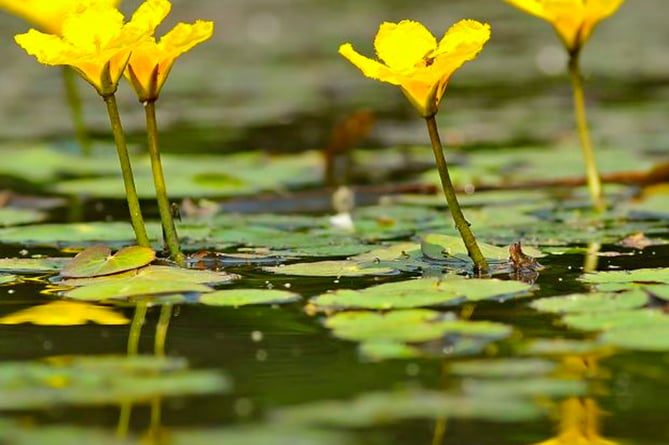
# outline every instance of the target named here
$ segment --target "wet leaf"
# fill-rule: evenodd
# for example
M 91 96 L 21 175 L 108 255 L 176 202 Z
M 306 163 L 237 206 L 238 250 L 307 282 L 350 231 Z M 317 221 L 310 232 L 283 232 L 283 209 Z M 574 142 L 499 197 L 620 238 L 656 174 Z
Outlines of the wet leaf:
M 587 273 L 578 279 L 595 285 L 597 289 L 609 291 L 624 290 L 629 289 L 637 285 L 643 285 L 655 283 L 662 283 L 669 284 L 669 268 L 649 268 L 645 269 L 637 269 L 629 271 L 622 270 L 618 271 L 606 271 Z
M 46 214 L 37 210 L 8 207 L 0 207 L 0 226 L 11 226 L 39 222 L 46 218 Z
M 243 425 L 226 428 L 193 429 L 189 430 L 170 429 L 170 445 L 210 445 L 218 443 L 228 445 L 246 445 L 251 444 L 274 445 L 347 445 L 351 443 L 351 437 L 345 433 L 329 430 L 310 428 L 304 425 L 283 425 L 277 422 L 266 424 L 257 424 Z
M 230 382 L 218 372 L 188 370 L 185 360 L 178 358 L 165 358 L 150 356 L 106 356 L 102 357 L 73 357 L 60 359 L 49 362 L 3 362 L 0 366 L 0 410 L 43 409 L 51 406 L 68 405 L 94 405 L 127 401 L 143 402 L 157 396 L 167 396 L 216 393 L 226 391 L 230 388 Z
M 617 327 L 606 331 L 600 337 L 601 342 L 628 349 L 647 351 L 669 351 L 669 319 L 666 323 L 654 324 L 648 326 L 622 327 Z
M 58 271 L 71 260 L 68 258 L 4 258 L 0 260 L 0 270 L 19 273 L 46 273 Z
M 0 317 L 0 324 L 11 325 L 25 323 L 31 323 L 36 325 L 51 326 L 66 326 L 81 325 L 91 322 L 102 325 L 121 325 L 128 324 L 129 320 L 123 315 L 109 308 L 92 304 L 80 302 L 60 301 L 54 301 L 41 305 L 35 306 L 10 314 Z
M 652 326 L 669 324 L 669 317 L 658 310 L 648 310 L 638 309 L 634 310 L 611 311 L 602 313 L 592 312 L 568 315 L 563 318 L 563 322 L 568 326 L 572 328 L 586 330 L 607 330 L 617 328 L 633 328 L 652 327 Z
M 574 294 L 557 297 L 544 298 L 533 301 L 530 306 L 537 310 L 545 312 L 566 313 L 618 311 L 621 310 L 639 308 L 648 303 L 648 296 L 642 289 L 632 291 L 615 293 L 604 293 Z
M 238 307 L 248 305 L 268 304 L 269 305 L 291 303 L 300 300 L 300 295 L 295 293 L 281 290 L 259 289 L 230 289 L 228 290 L 220 290 L 203 295 L 198 298 L 198 302 L 212 306 L 227 306 Z
M 122 299 L 126 298 L 167 294 L 165 295 L 184 293 L 200 293 L 213 292 L 212 288 L 203 284 L 184 281 L 168 280 L 163 281 L 143 278 L 139 275 L 131 278 L 115 280 L 104 280 L 100 283 L 96 284 L 90 284 L 66 291 L 62 293 L 65 298 L 88 301 L 102 301 L 112 299 Z
M 511 333 L 511 327 L 499 323 L 480 321 L 465 321 L 446 317 L 440 312 L 422 309 L 412 309 L 408 310 L 394 311 L 385 313 L 363 312 L 341 312 L 325 319 L 325 326 L 333 330 L 333 334 L 339 338 L 362 341 L 379 340 L 413 342 L 423 342 L 440 338 L 448 334 L 467 336 L 478 336 L 497 339 L 505 337 Z
M 552 373 L 558 365 L 553 361 L 538 359 L 517 359 L 474 360 L 462 361 L 451 364 L 449 369 L 451 373 L 462 376 L 475 377 L 498 378 L 522 378 Z
M 181 268 L 172 266 L 150 265 L 137 270 L 133 270 L 115 274 L 89 278 L 79 278 L 62 280 L 57 283 L 68 286 L 81 286 L 96 285 L 108 282 L 118 282 L 130 279 L 156 281 L 176 281 L 189 283 L 210 284 L 218 284 L 228 282 L 240 277 L 235 274 L 206 270 Z
M 111 249 L 105 246 L 99 245 L 89 247 L 76 255 L 61 271 L 61 276 L 69 278 L 77 278 L 103 276 L 117 273 L 142 267 L 152 262 L 156 257 L 156 253 L 150 248 L 138 246 L 130 246 L 121 249 L 112 256 Z
M 281 424 L 304 424 L 325 427 L 368 428 L 383 424 L 397 422 L 402 420 L 422 418 L 434 419 L 444 417 L 470 419 L 482 419 L 494 421 L 515 421 L 526 420 L 538 417 L 542 414 L 542 410 L 529 400 L 515 397 L 499 398 L 480 397 L 450 393 L 443 391 L 416 390 L 393 392 L 376 392 L 364 393 L 349 401 L 321 401 L 279 409 L 272 417 Z
M 19 278 L 15 275 L 9 274 L 4 274 L 0 273 L 0 285 L 5 284 L 11 283 L 17 280 Z
M 346 260 L 338 261 L 333 260 L 329 261 L 324 261 L 305 263 L 299 263 L 287 265 L 271 266 L 263 267 L 263 271 L 279 274 L 303 276 L 319 276 L 350 277 L 370 275 L 387 275 L 394 272 L 393 268 L 383 267 L 366 267 L 357 262 L 350 260 Z
M 423 237 L 421 241 L 421 250 L 426 257 L 432 260 L 443 261 L 449 261 L 469 264 L 473 263 L 467 254 L 467 250 L 461 238 L 462 237 L 436 234 L 428 234 Z M 503 263 L 508 262 L 509 256 L 509 251 L 508 247 L 501 247 L 479 242 L 479 246 L 484 257 L 491 263 Z M 524 253 L 530 256 L 537 258 L 544 255 L 538 250 L 530 247 L 523 246 Z
M 74 426 L 58 426 L 42 425 L 38 428 L 31 426 L 27 426 L 18 422 L 14 423 L 0 419 L 0 442 L 13 445 L 32 445 L 36 444 L 45 445 L 69 445 L 77 443 L 85 444 L 108 445 L 139 445 L 139 442 L 129 439 L 124 439 L 118 438 L 111 434 L 107 430 L 90 428 L 85 428 Z
M 391 359 L 406 359 L 420 357 L 426 355 L 420 349 L 398 341 L 376 340 L 362 342 L 359 346 L 359 350 L 362 356 L 372 361 L 379 361 Z
M 77 246 L 84 246 L 91 243 L 125 242 L 130 244 L 136 239 L 130 223 L 121 222 L 89 222 L 87 223 L 50 224 L 32 225 L 28 231 L 25 227 L 16 227 L 0 228 L 0 239 L 4 243 L 19 243 L 30 245 L 54 246 L 59 247 L 64 245 Z M 147 228 L 151 239 L 161 239 L 161 232 L 160 225 L 155 223 L 148 223 Z
M 495 279 L 469 279 L 455 275 L 450 275 L 440 279 L 416 279 L 383 284 L 366 288 L 361 290 L 337 290 L 333 292 L 322 294 L 311 299 L 310 303 L 324 309 L 376 309 L 385 310 L 399 308 L 412 308 L 416 307 L 450 305 L 457 304 L 467 300 L 473 301 L 495 298 L 528 292 L 530 285 L 516 281 L 503 281 Z

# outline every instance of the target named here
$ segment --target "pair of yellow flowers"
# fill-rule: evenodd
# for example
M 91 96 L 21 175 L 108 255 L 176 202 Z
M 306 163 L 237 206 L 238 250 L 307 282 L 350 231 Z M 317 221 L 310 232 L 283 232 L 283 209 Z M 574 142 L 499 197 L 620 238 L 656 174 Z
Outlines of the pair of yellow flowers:
M 48 65 L 70 65 L 104 97 L 114 93 L 121 77 L 125 72 L 141 102 L 156 100 L 176 58 L 198 44 L 210 38 L 213 33 L 214 24 L 209 21 L 197 21 L 192 24 L 179 23 L 158 41 L 154 38 L 155 29 L 169 13 L 172 4 L 167 0 L 146 0 L 136 11 L 128 23 L 116 6 L 121 0 L 21 0 L 0 0 L 0 6 L 23 17 L 43 29 L 46 33 L 32 29 L 15 37 L 16 42 L 28 53 L 35 56 L 39 62 Z
M 475 58 L 490 37 L 490 26 L 474 20 L 462 20 L 451 27 L 439 42 L 421 23 L 405 20 L 398 23 L 383 23 L 377 33 L 374 44 L 379 61 L 368 58 L 356 52 L 349 42 L 341 46 L 339 52 L 362 71 L 365 76 L 399 86 L 407 97 L 424 118 L 436 113 L 449 79 L 454 72 L 466 62 Z M 620 7 L 624 0 L 504 0 L 519 8 L 551 23 L 571 56 L 576 56 L 592 32 L 597 23 L 611 15 Z

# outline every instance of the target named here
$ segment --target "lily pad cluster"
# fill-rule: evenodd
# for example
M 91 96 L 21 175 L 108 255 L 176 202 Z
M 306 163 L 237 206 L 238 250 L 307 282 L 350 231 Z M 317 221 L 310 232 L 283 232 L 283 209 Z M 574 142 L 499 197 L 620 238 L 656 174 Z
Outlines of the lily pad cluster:
M 573 329 L 600 332 L 598 340 L 601 344 L 636 350 L 665 351 L 669 348 L 669 317 L 664 310 L 669 300 L 669 269 L 665 268 L 639 269 L 631 271 L 607 271 L 584 274 L 581 280 L 594 286 L 595 290 L 589 293 L 573 294 L 557 297 L 543 298 L 532 302 L 531 306 L 542 311 L 562 314 L 561 322 Z

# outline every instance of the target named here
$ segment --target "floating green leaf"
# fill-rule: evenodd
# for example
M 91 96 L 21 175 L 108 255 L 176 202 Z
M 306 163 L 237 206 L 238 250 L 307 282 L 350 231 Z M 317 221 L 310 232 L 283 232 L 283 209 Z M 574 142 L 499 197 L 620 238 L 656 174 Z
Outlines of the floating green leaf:
M 11 272 L 24 273 L 46 273 L 59 271 L 71 259 L 67 258 L 46 258 L 6 258 L 0 259 L 0 270 Z
M 455 275 L 448 275 L 441 279 L 417 279 L 383 284 L 366 288 L 361 290 L 339 290 L 314 297 L 309 301 L 318 307 L 326 309 L 378 309 L 385 310 L 397 308 L 406 308 L 447 305 L 457 304 L 466 300 L 475 301 L 523 293 L 527 293 L 531 286 L 525 283 L 514 281 L 503 281 L 495 279 L 469 279 Z
M 614 293 L 605 293 L 573 294 L 557 297 L 544 298 L 533 301 L 530 306 L 537 310 L 545 312 L 566 313 L 619 311 L 619 310 L 639 308 L 648 303 L 648 296 L 643 290 L 639 289 L 634 291 Z
M 272 289 L 231 289 L 227 290 L 220 290 L 199 296 L 198 302 L 212 306 L 229 306 L 236 307 L 248 305 L 267 304 L 280 304 L 291 303 L 300 300 L 300 295 L 292 292 Z
M 118 299 L 165 294 L 165 295 L 184 293 L 198 293 L 213 292 L 212 288 L 203 284 L 184 281 L 168 280 L 163 281 L 141 278 L 139 275 L 131 278 L 115 280 L 104 280 L 98 284 L 91 284 L 63 292 L 63 296 L 70 299 L 90 301 L 102 301 L 112 299 Z
M 0 207 L 0 226 L 11 226 L 23 224 L 39 222 L 45 219 L 46 215 L 42 212 L 36 210 L 19 208 L 5 207 Z
M 8 274 L 4 274 L 0 273 L 0 285 L 5 284 L 11 283 L 17 280 L 18 277 L 16 275 Z
M 421 241 L 421 250 L 426 257 L 432 260 L 443 261 L 451 261 L 463 263 L 473 263 L 468 255 L 466 247 L 461 237 L 437 234 L 428 234 L 423 237 Z M 480 242 L 478 243 L 482 253 L 489 262 L 495 263 L 508 262 L 509 254 L 508 248 L 504 248 Z M 542 256 L 541 252 L 535 249 L 528 247 L 523 247 L 524 253 L 533 257 L 538 257 Z
M 328 401 L 316 402 L 279 409 L 274 414 L 273 419 L 282 424 L 309 424 L 317 426 L 359 428 L 369 428 L 381 424 L 410 419 L 451 417 L 469 419 L 482 419 L 496 421 L 520 421 L 539 417 L 543 411 L 528 399 L 515 397 L 496 398 L 471 396 L 467 394 L 456 394 L 443 391 L 417 390 L 407 390 L 394 392 L 378 392 L 364 393 L 349 401 Z
M 648 268 L 644 269 L 637 269 L 629 271 L 622 270 L 618 271 L 606 271 L 587 273 L 578 279 L 593 284 L 600 290 L 612 291 L 629 289 L 633 284 L 642 285 L 657 283 L 662 283 L 669 284 L 669 268 Z
M 563 322 L 568 326 L 576 329 L 589 330 L 607 330 L 612 329 L 652 327 L 652 326 L 669 324 L 669 317 L 658 310 L 648 310 L 639 309 L 635 310 L 610 311 L 602 313 L 592 312 L 567 315 L 563 318 Z
M 165 358 L 150 356 L 107 356 L 105 357 L 77 357 L 60 359 L 49 362 L 3 362 L 0 366 L 0 409 L 8 410 L 29 409 L 43 409 L 50 406 L 63 405 L 88 405 L 106 403 L 117 403 L 123 401 L 147 401 L 156 396 L 167 396 L 224 392 L 230 388 L 230 382 L 218 372 L 188 370 L 185 360 L 178 358 Z
M 346 339 L 362 341 L 379 340 L 413 342 L 423 342 L 440 338 L 448 334 L 467 336 L 478 336 L 496 339 L 502 338 L 510 334 L 512 330 L 509 326 L 493 322 L 456 320 L 439 312 L 423 309 L 412 309 L 408 310 L 394 311 L 385 313 L 365 312 L 344 312 L 335 314 L 325 320 L 325 326 L 332 329 L 335 336 Z
M 553 372 L 557 366 L 555 362 L 547 360 L 531 358 L 533 359 L 520 359 L 472 360 L 457 362 L 452 364 L 449 369 L 451 373 L 458 375 L 471 377 L 504 378 L 524 378 L 530 376 L 544 375 Z
M 90 243 L 99 242 L 124 242 L 131 243 L 135 238 L 131 225 L 123 222 L 89 222 L 85 223 L 51 224 L 32 225 L 28 231 L 25 227 L 16 227 L 0 228 L 0 239 L 4 243 L 21 243 L 29 245 L 36 245 L 55 246 L 70 245 L 83 246 Z M 148 223 L 147 228 L 151 239 L 160 239 L 160 224 Z
M 112 255 L 109 247 L 100 245 L 89 247 L 76 255 L 68 264 L 64 266 L 60 273 L 63 277 L 74 278 L 94 277 L 99 276 L 109 275 L 142 267 L 150 263 L 155 259 L 156 255 L 155 251 L 147 247 L 135 246 L 124 247 Z
M 669 319 L 666 323 L 652 324 L 648 326 L 622 327 L 618 327 L 605 331 L 600 337 L 600 341 L 605 344 L 609 344 L 623 348 L 629 349 L 649 351 L 665 351 L 669 350 Z
M 272 266 L 262 267 L 265 271 L 278 274 L 282 274 L 304 276 L 321 276 L 350 277 L 370 275 L 387 275 L 394 272 L 393 268 L 385 267 L 366 267 L 355 261 L 351 260 L 338 261 L 332 260 L 330 261 L 324 261 L 305 263 L 298 263 L 287 265 Z

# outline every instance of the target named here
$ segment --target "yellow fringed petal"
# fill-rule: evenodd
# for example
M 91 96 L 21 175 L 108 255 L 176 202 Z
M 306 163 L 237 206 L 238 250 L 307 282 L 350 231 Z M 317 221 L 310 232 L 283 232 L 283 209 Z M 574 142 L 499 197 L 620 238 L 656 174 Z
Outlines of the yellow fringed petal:
M 550 22 L 569 51 L 576 51 L 581 48 L 591 35 L 594 28 L 598 23 L 613 14 L 622 4 L 625 0 L 504 0 L 524 11 Z
M 417 22 L 408 20 L 403 20 L 397 24 L 388 22 L 384 23 L 380 26 L 374 41 L 374 45 L 378 58 L 390 68 L 395 71 L 401 72 L 406 71 L 412 71 L 417 63 L 429 52 L 435 49 L 437 45 L 436 39 L 423 25 Z
M 79 0 L 0 0 L 0 8 L 4 9 L 10 13 L 20 17 L 44 31 L 53 34 L 61 34 L 64 19 L 77 7 Z M 105 0 L 110 6 L 117 6 L 121 0 Z
M 147 0 L 141 5 L 128 23 L 124 24 L 123 16 L 110 0 L 76 0 L 76 7 L 67 15 L 62 25 L 62 36 L 48 35 L 32 30 L 25 34 L 15 36 L 15 41 L 30 54 L 35 55 L 40 63 L 51 65 L 70 65 L 97 89 L 98 93 L 105 96 L 114 92 L 126 66 L 132 50 L 142 41 L 150 37 L 169 11 L 170 5 L 169 0 Z
M 148 39 L 135 49 L 132 53 L 126 73 L 127 77 L 141 101 L 156 100 L 176 59 L 181 55 L 200 43 L 210 38 L 213 34 L 214 26 L 213 22 L 199 20 L 192 24 L 179 23 L 156 43 L 154 38 Z
M 405 20 L 397 24 L 384 22 L 380 27 L 374 43 L 379 58 L 383 63 L 366 57 L 356 52 L 350 43 L 342 44 L 339 49 L 339 53 L 360 69 L 366 77 L 400 86 L 405 95 L 423 117 L 428 117 L 436 113 L 449 79 L 454 72 L 467 61 L 475 58 L 490 37 L 490 26 L 473 20 L 462 20 L 451 27 L 438 44 L 433 35 L 420 23 Z

